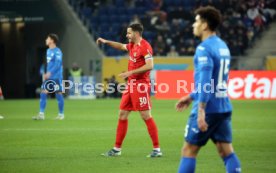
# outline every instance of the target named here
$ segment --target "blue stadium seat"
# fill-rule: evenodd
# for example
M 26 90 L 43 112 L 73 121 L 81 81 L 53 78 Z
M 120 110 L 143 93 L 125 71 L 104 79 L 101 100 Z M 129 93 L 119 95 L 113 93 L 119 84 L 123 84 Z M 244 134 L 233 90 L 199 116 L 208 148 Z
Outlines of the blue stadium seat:
M 145 7 L 138 7 L 140 8 L 136 8 L 136 14 L 140 15 L 144 15 L 146 12 L 147 11 Z
M 96 31 L 98 29 L 99 23 L 98 17 L 90 17 L 90 24 L 93 30 Z
M 124 0 L 115 0 L 115 6 L 120 7 L 124 7 L 125 5 L 125 4 Z
M 118 16 L 118 22 L 121 23 L 129 23 L 130 19 L 130 17 L 126 15 L 122 15 Z
M 116 14 L 119 15 L 126 15 L 127 14 L 126 9 L 127 8 L 122 7 L 118 7 L 117 10 Z
M 137 12 L 135 8 L 128 8 L 127 11 L 127 15 L 132 16 L 136 14 L 137 14 Z
M 156 34 L 150 31 L 144 31 L 143 36 L 148 40 L 153 40 L 156 36 Z
M 183 5 L 181 4 L 183 0 L 171 0 L 173 1 L 173 5 L 177 7 Z
M 99 18 L 100 23 L 108 23 L 109 21 L 109 17 L 106 15 L 100 15 Z
M 106 13 L 110 16 L 115 15 L 117 11 L 117 8 L 113 6 L 108 7 L 106 9 Z
M 192 8 L 193 7 L 196 5 L 196 1 L 187 0 L 183 0 L 183 6 L 186 7 Z
M 114 32 L 118 33 L 120 28 L 121 28 L 121 25 L 117 23 L 113 23 L 111 26 L 111 30 Z
M 104 38 L 111 40 L 115 39 L 113 38 L 117 36 L 115 32 L 109 31 L 110 32 L 105 32 L 104 34 Z
M 109 18 L 110 23 L 112 24 L 117 22 L 118 18 L 118 16 L 113 14 L 113 16 L 112 14 Z
M 85 17 L 87 18 L 91 16 L 92 12 L 91 8 L 89 7 L 85 7 L 81 10 L 81 14 Z
M 98 12 L 98 16 L 107 15 L 107 8 L 103 7 L 102 7 L 100 8 L 99 8 Z
M 107 56 L 112 56 L 116 55 L 116 50 L 112 48 L 109 48 L 105 51 Z
M 109 32 L 110 30 L 110 25 L 107 23 L 101 23 L 101 25 L 99 27 L 99 32 L 103 33 L 104 32 Z

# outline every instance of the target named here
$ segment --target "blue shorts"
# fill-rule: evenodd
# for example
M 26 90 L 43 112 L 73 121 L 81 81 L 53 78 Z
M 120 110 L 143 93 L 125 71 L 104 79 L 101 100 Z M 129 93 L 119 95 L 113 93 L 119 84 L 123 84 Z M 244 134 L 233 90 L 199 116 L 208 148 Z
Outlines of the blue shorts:
M 208 130 L 205 132 L 201 132 L 198 127 L 197 120 L 197 115 L 195 114 L 191 114 L 185 129 L 185 139 L 188 143 L 199 146 L 203 146 L 209 141 L 207 140 L 212 139 L 213 143 L 220 142 L 232 143 L 232 137 L 231 116 L 232 112 L 227 112 L 229 113 L 218 113 L 206 114 L 206 121 L 208 125 Z
M 62 79 L 49 79 L 45 80 L 42 84 L 41 87 L 43 90 L 47 90 L 50 93 L 58 92 L 62 92 L 63 91 L 62 84 Z

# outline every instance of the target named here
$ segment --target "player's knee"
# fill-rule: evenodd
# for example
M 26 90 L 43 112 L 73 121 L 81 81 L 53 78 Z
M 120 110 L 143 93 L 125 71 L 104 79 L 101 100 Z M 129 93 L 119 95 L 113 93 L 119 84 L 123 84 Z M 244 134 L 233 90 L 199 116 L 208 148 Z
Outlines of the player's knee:
M 228 156 L 230 154 L 234 152 L 233 149 L 232 145 L 227 143 L 225 143 L 217 142 L 216 145 L 218 153 L 220 156 L 221 157 L 223 158 Z
M 147 111 L 140 111 L 141 118 L 144 120 L 147 120 L 151 118 L 151 116 L 149 112 Z
M 127 111 L 120 111 L 119 114 L 119 119 L 124 120 L 128 119 L 129 112 Z
M 48 91 L 46 90 L 42 90 L 41 93 L 48 94 Z
M 189 144 L 186 143 L 183 147 L 182 150 L 182 156 L 189 157 L 196 157 L 198 153 L 198 152 L 200 149 L 200 147 L 198 146 L 193 145 Z

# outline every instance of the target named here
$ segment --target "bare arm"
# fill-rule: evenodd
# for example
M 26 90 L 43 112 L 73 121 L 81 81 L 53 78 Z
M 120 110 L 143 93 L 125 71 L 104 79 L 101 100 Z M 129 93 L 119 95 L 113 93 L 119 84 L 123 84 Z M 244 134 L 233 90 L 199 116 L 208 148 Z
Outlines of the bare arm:
M 131 71 L 129 71 L 119 74 L 120 77 L 125 78 L 126 78 L 132 75 L 132 74 L 136 74 L 143 73 L 147 71 L 152 70 L 154 65 L 153 60 L 154 59 L 150 58 L 145 60 L 146 64 L 139 68 Z
M 105 44 L 106 44 L 115 49 L 124 51 L 128 51 L 126 47 L 126 44 L 124 44 L 117 42 L 112 41 L 101 38 L 98 38 L 96 42 L 98 44 L 102 44 L 100 43 Z
M 143 73 L 147 71 L 152 70 L 154 65 L 152 57 L 151 59 L 147 59 L 145 62 L 146 62 L 146 64 L 139 68 L 134 70 L 132 70 L 132 74 L 136 74 Z
M 198 106 L 198 116 L 197 120 L 198 124 L 198 128 L 203 132 L 207 131 L 208 127 L 208 125 L 205 119 L 206 115 L 205 116 L 206 103 L 200 102 Z

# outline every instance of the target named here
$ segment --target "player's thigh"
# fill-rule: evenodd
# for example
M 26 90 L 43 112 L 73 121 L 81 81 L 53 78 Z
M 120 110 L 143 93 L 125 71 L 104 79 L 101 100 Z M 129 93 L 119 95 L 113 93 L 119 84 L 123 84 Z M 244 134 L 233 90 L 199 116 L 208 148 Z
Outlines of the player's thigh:
M 129 116 L 131 111 L 123 110 L 119 110 L 119 119 L 124 120 L 128 119 Z
M 150 110 L 147 110 L 143 111 L 139 111 L 140 115 L 142 119 L 147 120 L 151 118 L 151 111 Z
M 184 157 L 196 157 L 201 147 L 202 146 L 195 145 L 188 142 L 185 142 L 182 148 L 181 155 Z
M 223 158 L 228 156 L 230 154 L 234 152 L 234 150 L 232 144 L 233 143 L 220 142 L 216 142 L 215 144 L 218 152 L 220 156 L 221 157 Z
M 232 133 L 231 116 L 231 112 L 227 113 L 223 113 L 218 115 L 217 122 L 217 126 L 214 131 L 211 137 L 212 141 L 215 143 L 219 142 L 224 143 L 228 143 L 228 144 L 232 143 Z
M 129 111 L 130 111 L 134 110 L 131 99 L 130 94 L 128 90 L 127 90 L 123 92 L 120 104 L 120 110 Z
M 146 111 L 151 110 L 150 90 L 149 84 L 144 83 L 140 83 L 133 89 L 133 93 L 130 93 L 132 104 L 135 110 L 138 111 Z
M 41 88 L 44 92 L 47 91 L 48 93 L 61 92 L 63 91 L 62 83 L 62 79 L 48 79 L 44 81 L 43 82 L 41 86 Z
M 197 118 L 196 114 L 191 114 L 187 123 L 184 136 L 186 141 L 187 142 L 191 144 L 199 146 L 203 146 L 207 143 L 213 132 L 216 126 L 216 125 L 212 119 L 213 118 L 206 118 L 206 121 L 208 125 L 208 128 L 206 132 L 201 132 L 199 128 L 198 127 Z

